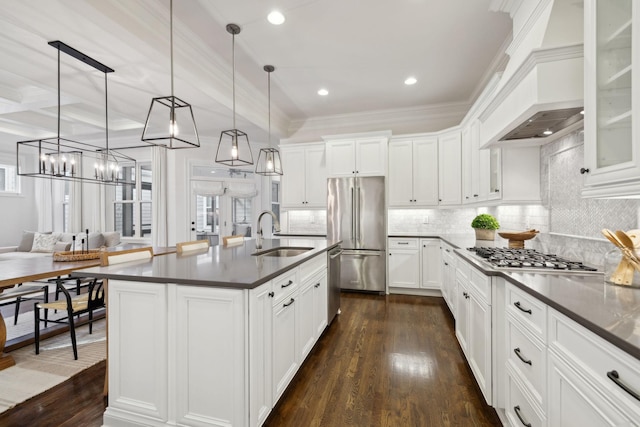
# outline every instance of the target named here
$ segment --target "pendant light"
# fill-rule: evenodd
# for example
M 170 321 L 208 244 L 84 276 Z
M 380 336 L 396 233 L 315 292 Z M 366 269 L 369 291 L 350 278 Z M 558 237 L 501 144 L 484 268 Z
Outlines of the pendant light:
M 152 99 L 141 140 L 156 145 L 163 145 L 170 149 L 198 148 L 200 144 L 196 124 L 191 105 L 174 95 L 173 37 L 173 0 L 170 0 L 170 62 L 171 92 L 170 96 L 158 97 Z
M 47 43 L 57 49 L 57 137 L 24 141 L 17 142 L 18 175 L 54 179 L 116 185 L 126 183 L 127 179 L 121 166 L 125 164 L 135 166 L 135 159 L 109 148 L 108 89 L 108 74 L 114 72 L 113 69 L 95 60 L 87 55 L 64 43 L 56 40 Z M 105 114 L 105 146 L 100 146 L 61 137 L 61 52 L 66 54 L 99 71 L 104 74 Z M 24 163 L 20 162 L 21 157 L 25 159 Z
M 270 85 L 271 73 L 275 71 L 275 67 L 271 65 L 266 65 L 262 68 L 268 73 L 268 116 L 269 148 L 262 148 L 259 153 L 255 173 L 266 176 L 272 176 L 283 175 L 283 173 L 280 155 L 277 149 L 271 147 L 271 128 L 270 119 L 271 115 L 270 102 L 271 94 Z
M 232 89 L 233 123 L 233 129 L 222 131 L 220 137 L 215 160 L 216 163 L 224 164 L 230 166 L 253 165 L 253 158 L 247 134 L 241 131 L 236 128 L 235 105 L 235 35 L 239 34 L 241 30 L 239 26 L 231 23 L 226 26 L 226 30 L 232 35 Z

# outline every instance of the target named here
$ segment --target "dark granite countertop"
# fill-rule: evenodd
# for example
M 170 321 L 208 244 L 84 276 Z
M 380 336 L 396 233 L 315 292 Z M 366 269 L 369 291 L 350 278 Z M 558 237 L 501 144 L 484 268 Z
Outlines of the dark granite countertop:
M 604 274 L 537 273 L 502 271 L 496 270 L 479 261 L 467 248 L 475 246 L 508 247 L 508 241 L 497 236 L 495 241 L 476 241 L 474 235 L 470 234 L 414 235 L 389 235 L 389 237 L 440 238 L 456 248 L 456 253 L 485 275 L 492 276 L 499 276 L 580 324 L 637 359 L 640 359 L 640 288 L 616 285 L 604 282 Z
M 309 247 L 313 249 L 300 255 L 287 257 L 254 256 L 256 240 L 246 240 L 243 244 L 226 247 L 220 245 L 211 247 L 205 251 L 196 251 L 183 254 L 170 254 L 153 258 L 147 261 L 137 261 L 104 267 L 97 267 L 80 270 L 73 273 L 73 277 L 94 277 L 142 282 L 169 283 L 242 289 L 252 289 L 268 281 L 318 255 L 323 254 L 340 243 L 340 241 L 332 242 L 315 239 L 264 239 L 261 251 L 282 246 Z

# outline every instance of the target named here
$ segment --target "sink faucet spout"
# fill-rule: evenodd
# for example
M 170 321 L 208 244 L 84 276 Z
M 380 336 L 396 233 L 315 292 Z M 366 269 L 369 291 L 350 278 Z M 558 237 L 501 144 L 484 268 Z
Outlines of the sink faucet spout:
M 257 250 L 262 248 L 263 232 L 261 224 L 261 220 L 264 215 L 268 214 L 272 217 L 273 221 L 273 225 L 276 232 L 280 232 L 280 224 L 276 216 L 272 211 L 268 210 L 263 210 L 259 215 L 257 220 L 256 245 Z

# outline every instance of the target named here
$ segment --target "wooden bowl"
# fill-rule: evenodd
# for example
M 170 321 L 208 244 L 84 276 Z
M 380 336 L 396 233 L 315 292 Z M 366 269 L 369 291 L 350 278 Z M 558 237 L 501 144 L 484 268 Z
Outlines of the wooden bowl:
M 509 240 L 509 248 L 524 248 L 524 241 L 531 239 L 535 237 L 539 231 L 531 229 L 533 230 L 529 230 L 520 232 L 511 231 L 497 232 L 501 237 Z

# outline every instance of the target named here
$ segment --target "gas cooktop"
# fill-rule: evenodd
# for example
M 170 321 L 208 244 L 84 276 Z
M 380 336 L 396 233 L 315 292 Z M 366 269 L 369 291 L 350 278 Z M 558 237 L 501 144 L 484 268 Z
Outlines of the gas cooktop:
M 556 273 L 561 272 L 574 273 L 601 273 L 597 269 L 586 265 L 581 262 L 571 260 L 552 254 L 544 254 L 532 249 L 519 249 L 486 247 L 472 247 L 467 250 L 474 251 L 476 255 L 496 269 L 521 270 L 541 272 L 552 272 Z

